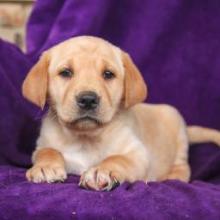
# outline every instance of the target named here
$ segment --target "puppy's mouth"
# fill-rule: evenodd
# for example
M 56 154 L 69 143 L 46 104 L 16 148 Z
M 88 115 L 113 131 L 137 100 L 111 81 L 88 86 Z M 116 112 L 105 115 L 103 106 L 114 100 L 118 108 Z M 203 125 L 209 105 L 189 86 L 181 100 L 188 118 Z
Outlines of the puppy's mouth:
M 78 118 L 72 122 L 73 124 L 84 123 L 84 122 L 93 123 L 99 125 L 101 125 L 102 124 L 100 120 L 95 117 L 89 116 L 88 115 L 83 117 Z
M 65 122 L 65 126 L 71 129 L 79 131 L 87 131 L 102 127 L 103 123 L 102 121 L 97 118 L 98 117 L 87 115 L 83 115 L 85 116 L 81 116 L 69 122 Z

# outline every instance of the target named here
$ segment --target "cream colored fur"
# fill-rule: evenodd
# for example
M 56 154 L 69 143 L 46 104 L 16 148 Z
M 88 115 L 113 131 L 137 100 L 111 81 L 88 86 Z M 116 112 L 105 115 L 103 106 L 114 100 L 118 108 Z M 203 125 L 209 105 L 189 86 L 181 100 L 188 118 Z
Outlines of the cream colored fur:
M 147 89 L 139 71 L 129 56 L 118 48 L 99 38 L 83 36 L 68 40 L 50 49 L 44 53 L 39 61 L 31 70 L 23 84 L 23 93 L 25 97 L 37 105 L 43 108 L 45 101 L 49 101 L 50 109 L 43 120 L 40 135 L 37 141 L 37 146 L 33 156 L 33 167 L 26 172 L 27 179 L 34 182 L 47 182 L 62 181 L 70 174 L 76 174 L 81 176 L 80 185 L 86 188 L 98 190 L 110 190 L 119 182 L 140 180 L 149 181 L 158 181 L 168 179 L 177 179 L 189 182 L 190 170 L 188 162 L 188 150 L 189 142 L 195 143 L 206 141 L 212 141 L 220 145 L 220 132 L 212 129 L 197 127 L 186 127 L 184 120 L 176 109 L 167 105 L 141 104 L 147 94 Z M 75 98 L 81 91 L 95 91 L 101 98 L 100 105 L 96 113 L 96 117 L 99 122 L 87 121 L 75 122 L 80 117 Z M 68 79 L 63 79 L 58 73 L 65 68 L 71 68 L 74 76 Z M 107 81 L 103 79 L 102 74 L 105 69 L 111 70 L 116 76 L 112 79 Z

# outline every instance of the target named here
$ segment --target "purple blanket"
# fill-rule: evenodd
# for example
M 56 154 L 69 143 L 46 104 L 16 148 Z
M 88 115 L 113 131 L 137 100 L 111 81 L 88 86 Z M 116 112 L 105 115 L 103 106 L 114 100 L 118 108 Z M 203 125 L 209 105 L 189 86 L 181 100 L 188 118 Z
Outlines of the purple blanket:
M 142 72 L 149 88 L 149 97 L 148 102 L 157 103 L 168 103 L 177 107 L 183 115 L 189 124 L 196 124 L 220 129 L 220 0 L 207 1 L 203 0 L 168 0 L 144 0 L 140 1 L 128 0 L 82 0 L 38 0 L 29 20 L 27 30 L 27 45 L 28 51 L 25 55 L 13 45 L 0 40 L 0 158 L 0 219 L 41 219 L 53 220 L 64 219 L 127 219 L 220 219 L 220 150 L 215 145 L 207 144 L 198 145 L 190 147 L 190 162 L 192 169 L 192 181 L 188 184 L 178 181 L 169 181 L 145 184 L 141 181 L 133 184 L 126 183 L 110 192 L 96 192 L 80 189 L 77 184 L 80 177 L 70 176 L 65 183 L 47 184 L 36 184 L 27 182 L 25 178 L 25 170 L 30 164 L 30 158 L 39 130 L 40 120 L 42 115 L 41 111 L 22 98 L 20 87 L 25 76 L 42 51 L 59 42 L 73 36 L 85 34 L 99 36 L 108 40 L 129 52 Z

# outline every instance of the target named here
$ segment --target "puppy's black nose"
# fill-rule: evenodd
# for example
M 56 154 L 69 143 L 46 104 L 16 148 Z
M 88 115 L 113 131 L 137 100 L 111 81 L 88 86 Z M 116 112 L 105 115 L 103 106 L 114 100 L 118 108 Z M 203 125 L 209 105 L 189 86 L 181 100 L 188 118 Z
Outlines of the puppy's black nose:
M 82 92 L 78 95 L 76 99 L 77 103 L 77 104 L 81 109 L 86 110 L 93 110 L 98 107 L 99 102 L 99 98 L 95 92 L 89 91 L 85 91 L 87 92 Z

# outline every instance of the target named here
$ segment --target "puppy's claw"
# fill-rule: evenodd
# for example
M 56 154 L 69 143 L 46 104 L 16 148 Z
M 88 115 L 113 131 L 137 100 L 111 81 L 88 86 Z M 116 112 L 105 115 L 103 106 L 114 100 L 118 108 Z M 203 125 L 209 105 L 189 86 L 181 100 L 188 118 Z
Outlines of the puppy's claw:
M 109 183 L 103 188 L 100 190 L 105 191 L 110 191 L 114 189 L 120 185 L 120 183 L 114 176 Z
M 113 189 L 119 186 L 120 184 L 120 182 L 114 177 L 113 176 L 112 189 Z
M 79 187 L 83 188 L 82 180 L 80 180 L 80 182 L 78 184 Z

